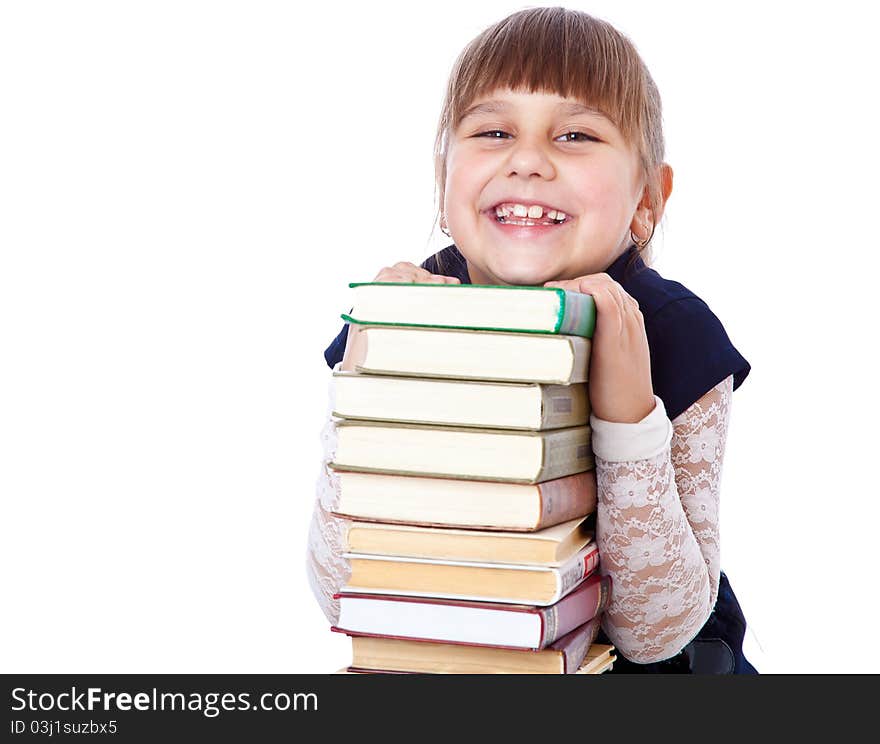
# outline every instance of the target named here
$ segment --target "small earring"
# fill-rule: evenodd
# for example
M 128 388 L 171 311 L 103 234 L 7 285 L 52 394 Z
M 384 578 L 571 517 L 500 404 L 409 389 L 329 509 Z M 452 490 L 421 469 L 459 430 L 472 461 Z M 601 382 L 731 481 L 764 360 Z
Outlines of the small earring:
M 638 238 L 633 234 L 632 229 L 630 231 L 631 240 L 640 248 L 644 248 L 650 240 L 650 236 L 643 241 L 641 243 Z M 646 227 L 646 233 L 647 231 L 647 225 Z
M 440 225 L 440 229 L 447 237 L 451 237 L 451 233 L 450 233 L 446 224 L 441 219 Z

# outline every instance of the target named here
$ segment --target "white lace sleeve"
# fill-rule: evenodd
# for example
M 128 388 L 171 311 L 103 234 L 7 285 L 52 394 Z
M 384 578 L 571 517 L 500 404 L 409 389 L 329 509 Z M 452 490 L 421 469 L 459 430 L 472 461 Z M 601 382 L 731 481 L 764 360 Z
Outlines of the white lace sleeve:
M 727 433 L 733 378 L 728 377 L 671 422 L 671 435 L 664 436 L 655 423 L 660 414 L 652 415 L 653 432 L 647 419 L 636 424 L 612 424 L 592 419 L 598 490 L 597 529 L 601 572 L 612 576 L 611 601 L 604 614 L 602 626 L 611 641 L 626 658 L 639 664 L 663 660 L 680 652 L 705 624 L 717 599 L 720 570 L 720 553 L 718 516 L 720 478 Z M 632 456 L 641 445 L 645 453 L 638 459 Z M 613 457 L 616 446 L 625 457 Z
M 349 522 L 329 513 L 338 506 L 339 491 L 338 476 L 328 465 L 334 459 L 337 440 L 336 427 L 337 419 L 332 416 L 334 405 L 334 385 L 331 377 L 329 389 L 327 421 L 322 429 L 323 457 L 316 485 L 316 497 L 309 531 L 306 564 L 307 573 L 311 588 L 323 612 L 332 626 L 337 623 L 339 615 L 339 602 L 332 597 L 349 579 L 351 572 L 349 562 L 342 557 Z M 339 363 L 334 368 L 334 372 L 340 367 Z

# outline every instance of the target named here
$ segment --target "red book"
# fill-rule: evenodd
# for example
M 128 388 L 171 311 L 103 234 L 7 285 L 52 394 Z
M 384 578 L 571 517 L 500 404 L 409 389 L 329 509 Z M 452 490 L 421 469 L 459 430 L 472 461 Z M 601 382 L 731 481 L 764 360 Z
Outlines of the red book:
M 602 613 L 610 598 L 611 577 L 593 573 L 562 599 L 549 606 L 541 606 L 350 592 L 341 592 L 333 596 L 340 600 L 340 618 L 333 630 L 351 635 L 361 635 L 462 644 L 472 644 L 510 648 L 541 649 Z

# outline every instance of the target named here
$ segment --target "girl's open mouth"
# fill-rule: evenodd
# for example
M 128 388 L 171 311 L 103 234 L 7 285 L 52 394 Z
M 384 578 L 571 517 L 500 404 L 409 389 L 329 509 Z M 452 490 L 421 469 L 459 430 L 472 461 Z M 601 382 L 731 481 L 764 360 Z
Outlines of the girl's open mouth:
M 484 213 L 488 220 L 490 220 L 501 233 L 516 238 L 534 239 L 555 233 L 566 228 L 575 219 L 567 214 L 561 221 L 554 217 L 544 216 L 538 219 L 531 219 L 527 217 L 521 217 L 510 214 L 504 215 L 499 215 L 492 209 Z

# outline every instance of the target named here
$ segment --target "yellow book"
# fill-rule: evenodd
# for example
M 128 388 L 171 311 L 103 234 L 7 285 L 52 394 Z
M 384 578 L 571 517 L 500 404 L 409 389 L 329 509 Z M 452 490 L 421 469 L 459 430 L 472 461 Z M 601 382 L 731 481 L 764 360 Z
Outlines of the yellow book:
M 593 539 L 593 531 L 587 527 L 586 516 L 533 532 L 517 532 L 428 527 L 370 522 L 351 522 L 346 533 L 346 549 L 353 553 L 495 563 L 537 564 L 558 566 L 569 559 Z
M 543 606 L 553 604 L 574 589 L 580 581 L 594 572 L 598 566 L 599 556 L 596 543 L 590 542 L 564 563 L 558 566 L 444 560 L 389 556 L 347 552 L 342 555 L 348 559 L 351 567 L 351 577 L 341 591 L 492 601 Z
M 379 637 L 351 636 L 354 668 L 398 672 L 464 674 L 573 674 L 580 668 L 599 629 L 599 618 L 595 618 L 570 632 L 546 648 L 539 650 L 510 649 L 477 645 L 453 644 Z

